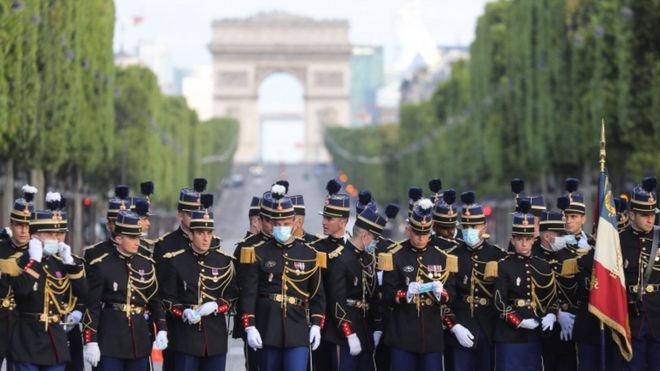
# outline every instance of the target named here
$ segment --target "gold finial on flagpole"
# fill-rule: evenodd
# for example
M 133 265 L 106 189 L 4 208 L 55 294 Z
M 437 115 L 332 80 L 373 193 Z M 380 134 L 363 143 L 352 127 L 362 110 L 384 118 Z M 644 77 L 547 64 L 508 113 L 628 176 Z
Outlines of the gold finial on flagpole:
M 606 151 L 605 147 L 606 143 L 605 136 L 605 125 L 604 118 L 602 119 L 601 128 L 600 148 L 599 159 L 600 167 L 600 171 L 603 172 L 605 171 L 605 165 Z

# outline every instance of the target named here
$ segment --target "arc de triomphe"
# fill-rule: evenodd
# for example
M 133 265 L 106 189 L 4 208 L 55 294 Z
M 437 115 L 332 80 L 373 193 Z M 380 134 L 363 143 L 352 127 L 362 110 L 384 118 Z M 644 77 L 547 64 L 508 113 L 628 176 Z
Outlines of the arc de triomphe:
M 304 159 L 308 162 L 326 162 L 330 160 L 323 142 L 323 127 L 334 125 L 348 126 L 350 118 L 350 58 L 351 48 L 348 36 L 348 22 L 340 20 L 325 20 L 321 21 L 280 12 L 267 12 L 243 19 L 221 19 L 213 22 L 213 37 L 209 48 L 213 56 L 214 88 L 214 115 L 235 118 L 240 122 L 240 133 L 239 146 L 234 160 L 238 162 L 250 162 L 260 159 L 260 127 L 258 107 L 258 90 L 262 81 L 272 74 L 281 72 L 288 73 L 298 79 L 304 90 L 305 111 L 304 116 L 305 136 Z

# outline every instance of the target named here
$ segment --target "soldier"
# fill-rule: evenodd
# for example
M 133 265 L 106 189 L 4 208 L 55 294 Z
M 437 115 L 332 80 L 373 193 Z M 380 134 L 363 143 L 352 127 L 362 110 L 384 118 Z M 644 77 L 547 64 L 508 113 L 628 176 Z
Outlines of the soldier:
M 332 179 L 327 183 L 326 188 L 328 194 L 321 214 L 323 217 L 322 221 L 323 233 L 326 237 L 318 240 L 312 245 L 317 251 L 330 254 L 329 258 L 332 259 L 337 255 L 332 252 L 339 253 L 344 246 L 347 239 L 346 228 L 350 212 L 350 199 L 348 195 L 338 193 L 342 187 L 336 180 Z
M 84 248 L 83 256 L 86 263 L 88 263 L 106 252 L 114 250 L 115 223 L 118 212 L 122 210 L 129 210 L 132 205 L 131 200 L 128 196 L 129 192 L 129 188 L 124 185 L 115 186 L 115 195 L 108 200 L 108 207 L 106 215 L 106 226 L 108 234 L 108 239 Z
M 261 198 L 256 197 L 252 197 L 249 213 L 251 215 L 254 213 L 253 206 L 255 198 L 259 200 L 257 215 L 259 222 L 260 230 L 256 233 L 251 233 L 254 217 L 250 216 L 251 224 L 245 238 L 237 243 L 235 250 L 233 255 L 235 259 L 239 259 L 242 247 L 250 247 L 272 239 L 272 232 L 273 224 L 266 209 L 263 207 Z M 237 315 L 234 315 L 232 337 L 235 339 L 242 339 L 244 344 L 243 349 L 245 360 L 246 371 L 258 371 L 259 367 L 258 362 L 258 358 L 255 350 L 247 345 L 247 337 L 243 326 Z M 237 273 L 238 281 L 241 281 L 241 264 L 237 265 Z M 240 302 L 241 298 L 239 284 L 239 299 L 236 308 L 241 308 Z
M 350 213 L 350 197 L 346 194 L 339 193 L 341 186 L 336 180 L 332 179 L 327 183 L 326 188 L 328 195 L 325 201 L 322 213 L 322 221 L 323 233 L 327 237 L 319 239 L 310 246 L 319 252 L 326 254 L 329 260 L 336 258 L 342 251 L 348 239 L 346 228 Z M 318 350 L 313 355 L 314 371 L 323 371 L 330 370 L 330 366 L 332 361 L 332 352 L 335 348 L 331 342 L 323 340 Z M 326 307 L 328 316 L 332 315 L 332 308 Z M 326 276 L 322 276 L 326 287 Z
M 262 199 L 262 208 L 273 222 L 273 239 L 250 246 L 242 247 L 240 252 L 241 274 L 240 286 L 241 294 L 240 308 L 242 324 L 245 328 L 248 345 L 258 350 L 260 371 L 276 370 L 301 371 L 306 370 L 310 347 L 314 350 L 319 346 L 321 339 L 321 332 L 325 319 L 325 299 L 321 277 L 321 268 L 326 266 L 326 254 L 319 253 L 292 235 L 293 219 L 295 213 L 290 199 L 286 197 L 284 187 L 276 184 Z
M 85 307 L 84 298 L 79 297 L 76 303 L 75 307 L 67 317 L 67 321 L 63 324 L 67 333 L 70 355 L 71 360 L 66 365 L 66 371 L 84 371 L 83 346 L 82 333 L 80 328 L 80 324 Z M 64 211 L 66 204 L 66 199 L 57 192 L 48 192 L 46 196 L 46 205 L 49 210 L 54 213 L 59 213 L 60 217 L 60 228 L 55 234 L 56 238 L 60 244 L 64 244 L 68 230 L 68 214 Z
M 257 234 L 261 231 L 260 206 L 260 198 L 256 196 L 253 196 L 250 203 L 248 215 L 249 219 L 249 227 L 245 237 L 252 235 Z
M 307 233 L 304 229 L 304 223 L 306 211 L 305 208 L 304 199 L 302 195 L 295 195 L 290 197 L 293 204 L 295 212 L 294 223 L 294 228 L 293 232 L 296 238 L 302 239 L 306 243 L 310 244 L 316 242 L 319 238 L 313 234 Z
M 115 238 L 116 248 L 89 262 L 89 285 L 88 304 L 85 315 L 84 345 L 84 358 L 93 366 L 98 366 L 99 371 L 113 370 L 140 371 L 147 369 L 152 348 L 149 325 L 146 314 L 149 313 L 159 329 L 153 347 L 161 350 L 167 348 L 167 327 L 165 322 L 162 303 L 157 295 L 158 285 L 153 259 L 139 253 L 139 238 L 142 234 L 138 215 L 125 209 L 118 213 L 115 225 Z
M 629 321 L 632 333 L 633 358 L 629 363 L 625 363 L 624 369 L 633 371 L 650 370 L 660 370 L 660 260 L 658 253 L 658 245 L 660 241 L 660 228 L 654 226 L 657 208 L 656 183 L 656 178 L 645 178 L 642 183 L 633 190 L 630 201 L 630 210 L 629 215 L 630 225 L 620 233 L 620 239 L 625 279 L 628 295 Z
M 499 314 L 500 320 L 496 322 L 494 337 L 496 344 L 496 370 L 501 371 L 513 371 L 542 370 L 542 365 L 540 335 L 541 331 L 552 330 L 557 316 L 553 313 L 556 309 L 555 299 L 556 293 L 554 271 L 548 262 L 531 254 L 534 241 L 534 216 L 530 213 L 531 203 L 527 198 L 518 202 L 518 212 L 513 214 L 512 243 L 516 251 L 496 263 L 497 277 L 495 281 L 493 298 L 494 306 Z
M 140 184 L 141 192 L 144 198 L 135 198 L 133 202 L 133 209 L 140 217 L 140 222 L 142 230 L 142 236 L 140 239 L 140 244 L 143 254 L 152 257 L 155 241 L 148 239 L 149 229 L 151 225 L 150 216 L 150 197 L 154 192 L 154 183 L 151 181 L 147 181 Z
M 10 353 L 16 370 L 65 370 L 65 364 L 70 358 L 67 336 L 62 322 L 72 323 L 71 312 L 75 308 L 78 298 L 84 297 L 87 292 L 87 283 L 82 260 L 72 255 L 70 246 L 58 241 L 56 234 L 60 229 L 61 215 L 57 212 L 46 210 L 30 213 L 30 239 L 27 250 L 12 256 L 11 286 L 14 292 L 18 317 L 10 347 Z
M 497 320 L 497 314 L 492 304 L 492 297 L 494 280 L 497 275 L 497 262 L 508 254 L 498 246 L 491 244 L 483 238 L 487 231 L 486 219 L 482 206 L 475 202 L 475 193 L 470 191 L 460 194 L 463 205 L 461 212 L 461 223 L 463 227 L 463 242 L 451 252 L 458 258 L 458 271 L 456 275 L 456 297 L 450 306 L 456 320 L 448 328 L 455 337 L 449 339 L 450 352 L 452 352 L 454 370 L 479 371 L 491 371 L 494 367 L 493 359 L 494 333 L 494 326 Z
M 213 214 L 209 209 L 214 201 L 211 194 L 201 195 L 201 203 L 205 209 L 192 211 L 190 227 L 191 244 L 189 249 L 182 249 L 165 254 L 163 258 L 171 260 L 168 267 L 172 270 L 164 275 L 165 281 L 160 283 L 161 296 L 166 309 L 171 313 L 174 318 L 169 329 L 171 341 L 168 348 L 174 353 L 176 371 L 199 371 L 224 370 L 226 361 L 228 332 L 225 315 L 236 300 L 238 292 L 233 257 L 222 252 L 221 248 L 210 249 L 214 226 Z
M 207 180 L 203 178 L 195 178 L 193 181 L 193 189 L 185 188 L 181 189 L 177 205 L 177 219 L 179 222 L 179 228 L 160 237 L 154 246 L 153 255 L 156 265 L 156 272 L 158 277 L 161 281 L 165 280 L 163 273 L 168 271 L 169 260 L 162 258 L 166 254 L 184 248 L 189 248 L 190 242 L 190 228 L 191 213 L 200 208 L 200 195 L 206 188 L 207 184 Z M 163 371 L 175 371 L 174 358 L 170 352 L 167 350 L 163 352 Z M 165 314 L 167 321 L 174 321 L 169 312 Z M 211 247 L 219 244 L 218 240 L 217 243 L 212 242 Z
M 351 238 L 336 258 L 329 261 L 326 283 L 327 305 L 332 314 L 328 319 L 328 324 L 322 337 L 335 346 L 336 351 L 332 353 L 332 369 L 345 371 L 354 370 L 374 370 L 373 353 L 382 333 L 378 302 L 375 250 L 377 241 L 387 221 L 371 208 L 366 208 L 357 217 Z
M 622 197 L 618 197 L 614 199 L 617 212 L 617 227 L 619 232 L 621 232 L 627 228 L 630 224 L 628 208 L 628 203 L 626 195 L 622 195 Z
M 544 371 L 575 371 L 577 367 L 577 359 L 574 340 L 572 342 L 572 332 L 576 315 L 572 313 L 575 290 L 577 285 L 575 277 L 571 275 L 563 276 L 562 268 L 564 261 L 574 259 L 575 255 L 565 249 L 566 245 L 564 237 L 565 232 L 563 216 L 560 212 L 552 211 L 542 211 L 540 218 L 540 233 L 538 241 L 533 247 L 533 254 L 549 263 L 555 272 L 556 284 L 556 306 L 558 307 L 557 318 L 560 326 L 556 326 L 545 336 L 541 340 L 543 363 Z
M 207 180 L 203 178 L 195 178 L 193 182 L 193 189 L 185 188 L 181 189 L 177 207 L 177 218 L 179 222 L 179 227 L 175 230 L 166 234 L 159 239 L 154 246 L 154 252 L 153 256 L 157 264 L 160 265 L 161 259 L 166 253 L 178 250 L 183 247 L 189 246 L 190 239 L 189 235 L 190 231 L 190 220 L 192 211 L 199 210 L 200 206 L 200 195 L 206 188 Z
M 393 370 L 442 370 L 444 345 L 443 326 L 450 323 L 450 318 L 444 316 L 442 305 L 453 301 L 455 293 L 454 274 L 457 270 L 457 262 L 456 257 L 449 255 L 437 246 L 430 244 L 430 234 L 433 223 L 432 217 L 433 203 L 428 199 L 422 198 L 414 205 L 406 228 L 409 238 L 387 253 L 379 254 L 379 266 L 383 271 L 383 300 L 393 308 L 384 335 L 384 342 L 391 347 L 391 366 Z
M 580 180 L 573 178 L 567 178 L 565 184 L 568 201 L 566 207 L 566 201 L 561 201 L 564 210 L 567 250 L 575 255 L 573 259 L 564 261 L 563 273 L 575 275 L 577 286 L 575 305 L 575 321 L 572 334 L 577 346 L 578 360 L 578 370 L 582 371 L 598 369 L 601 360 L 599 319 L 588 311 L 591 275 L 593 264 L 595 239 L 584 232 L 583 227 L 586 221 L 586 208 L 583 196 L 577 192 Z
M 435 244 L 439 246 L 444 250 L 450 250 L 459 244 L 461 240 L 461 236 L 457 227 L 457 219 L 458 213 L 455 206 L 453 205 L 456 199 L 456 193 L 454 189 L 448 189 L 436 203 L 433 212 L 433 230 L 435 233 L 433 237 Z
M 30 215 L 35 210 L 32 202 L 37 191 L 35 187 L 25 185 L 22 189 L 23 194 L 21 198 L 15 200 L 13 207 L 10 213 L 10 237 L 0 241 L 0 320 L 4 325 L 0 326 L 0 365 L 7 357 L 7 369 L 12 370 L 11 360 L 8 357 L 8 353 L 11 335 L 17 318 L 15 308 L 16 304 L 14 298 L 14 293 L 10 285 L 10 275 L 13 264 L 12 257 L 22 255 L 28 247 L 28 243 L 30 239 L 29 228 Z
M 390 350 L 389 346 L 380 341 L 382 337 L 382 331 L 376 330 L 374 333 L 374 342 L 376 347 L 375 354 L 375 365 L 377 370 L 390 370 Z M 382 296 L 382 280 L 384 272 L 377 267 L 378 299 L 379 311 L 381 319 L 380 329 L 386 330 L 390 312 L 389 306 L 383 303 Z M 389 238 L 386 238 L 383 232 L 378 238 L 376 246 L 376 256 L 398 246 L 397 242 Z M 390 202 L 385 209 L 385 214 L 387 222 L 394 221 L 400 209 L 398 205 Z

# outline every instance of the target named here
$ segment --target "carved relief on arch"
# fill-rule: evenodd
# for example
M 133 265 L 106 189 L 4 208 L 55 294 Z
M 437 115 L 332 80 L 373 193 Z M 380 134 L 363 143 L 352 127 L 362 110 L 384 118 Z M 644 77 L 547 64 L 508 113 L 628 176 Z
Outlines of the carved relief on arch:
M 258 88 L 265 79 L 274 74 L 279 73 L 286 73 L 291 75 L 297 79 L 305 90 L 306 84 L 306 80 L 307 68 L 303 66 L 293 66 L 289 67 L 279 66 L 264 66 L 256 68 L 256 87 Z
M 218 82 L 220 86 L 227 87 L 247 87 L 248 83 L 248 73 L 245 71 L 220 71 L 218 74 Z
M 318 122 L 323 126 L 336 126 L 338 123 L 338 113 L 336 109 L 332 107 L 327 107 L 322 109 L 317 110 Z

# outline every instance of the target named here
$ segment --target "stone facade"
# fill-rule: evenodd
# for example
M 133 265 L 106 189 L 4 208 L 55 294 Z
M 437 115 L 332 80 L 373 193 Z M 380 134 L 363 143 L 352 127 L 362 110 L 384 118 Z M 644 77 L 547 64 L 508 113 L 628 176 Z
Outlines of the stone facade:
M 329 156 L 323 144 L 324 127 L 335 125 L 347 126 L 350 122 L 350 65 L 351 47 L 348 37 L 348 22 L 335 20 L 321 21 L 280 12 L 267 12 L 244 19 L 221 19 L 213 22 L 213 37 L 209 47 L 213 57 L 214 85 L 214 115 L 234 117 L 240 122 L 240 144 L 234 160 L 238 162 L 253 162 L 259 159 L 260 127 L 257 101 L 259 87 L 262 81 L 274 73 L 288 73 L 299 80 L 304 90 L 305 112 L 305 159 L 309 162 L 329 162 Z

